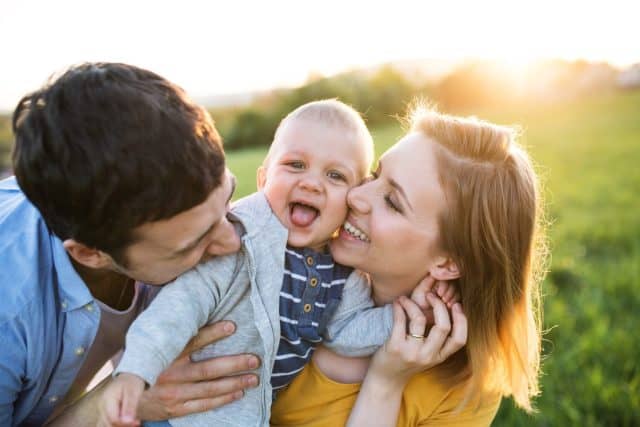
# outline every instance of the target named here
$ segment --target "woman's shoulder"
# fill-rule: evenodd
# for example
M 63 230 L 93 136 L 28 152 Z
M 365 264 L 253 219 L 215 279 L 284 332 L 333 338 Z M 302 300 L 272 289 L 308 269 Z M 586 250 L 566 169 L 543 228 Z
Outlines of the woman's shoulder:
M 501 398 L 499 394 L 487 392 L 472 396 L 466 402 L 467 394 L 467 383 L 464 382 L 451 386 L 438 379 L 437 370 L 432 369 L 413 376 L 406 386 L 403 394 L 402 405 L 398 425 L 416 425 L 421 423 L 428 424 L 432 423 L 440 425 L 450 424 L 460 426 L 477 426 L 490 425 L 499 407 Z

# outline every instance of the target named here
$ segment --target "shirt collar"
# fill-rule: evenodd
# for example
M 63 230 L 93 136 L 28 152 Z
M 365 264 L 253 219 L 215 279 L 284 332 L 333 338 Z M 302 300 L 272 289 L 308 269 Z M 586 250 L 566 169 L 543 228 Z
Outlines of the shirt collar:
M 94 300 L 94 299 L 87 286 L 75 270 L 63 245 L 59 238 L 52 234 L 50 235 L 54 264 L 59 284 L 61 303 L 63 312 L 70 311 L 86 305 Z

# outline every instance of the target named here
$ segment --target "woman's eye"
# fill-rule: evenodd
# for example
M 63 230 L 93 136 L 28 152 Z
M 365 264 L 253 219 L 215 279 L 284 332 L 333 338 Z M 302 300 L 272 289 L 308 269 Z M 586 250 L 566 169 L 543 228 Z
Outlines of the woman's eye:
M 389 194 L 388 194 L 384 196 L 385 203 L 388 204 L 386 205 L 395 211 L 399 213 L 401 213 L 402 212 L 398 205 L 395 203 L 394 202 Z
M 342 181 L 346 182 L 346 177 L 342 174 L 338 172 L 334 171 L 332 171 L 327 174 L 331 179 L 336 180 Z

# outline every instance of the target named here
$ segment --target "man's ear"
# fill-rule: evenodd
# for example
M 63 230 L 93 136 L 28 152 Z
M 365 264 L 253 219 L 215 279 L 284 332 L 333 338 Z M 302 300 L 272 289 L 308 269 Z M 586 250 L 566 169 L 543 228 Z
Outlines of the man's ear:
M 63 245 L 69 255 L 78 263 L 87 267 L 97 269 L 104 268 L 112 264 L 112 258 L 107 254 L 95 248 L 91 248 L 73 239 L 68 239 L 63 242 Z
M 438 280 L 449 280 L 456 279 L 460 277 L 459 269 L 457 265 L 451 258 L 447 257 L 439 257 L 434 265 L 430 268 L 429 272 L 431 276 Z
M 265 167 L 262 165 L 258 168 L 257 173 L 257 186 L 258 190 L 262 190 L 263 189 L 266 182 L 266 175 L 267 171 Z

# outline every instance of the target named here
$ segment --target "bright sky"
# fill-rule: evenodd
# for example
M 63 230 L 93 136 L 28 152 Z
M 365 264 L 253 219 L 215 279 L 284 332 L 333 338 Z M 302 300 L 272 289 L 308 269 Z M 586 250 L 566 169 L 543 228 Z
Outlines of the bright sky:
M 455 0 L 376 1 L 334 0 L 312 1 L 181 0 L 172 2 L 159 0 L 2 0 L 0 15 L 0 38 L 2 45 L 0 72 L 0 110 L 12 110 L 21 96 L 41 85 L 49 75 L 75 63 L 87 61 L 122 61 L 151 69 L 185 88 L 193 97 L 231 93 L 303 83 L 311 71 L 331 74 L 347 68 L 401 59 L 427 59 L 460 60 L 468 57 L 505 59 L 517 63 L 546 57 L 579 58 L 609 61 L 616 65 L 627 65 L 640 60 L 637 12 L 632 1 L 614 0 L 592 4 L 554 0 L 521 1 L 473 0 L 466 2 Z

